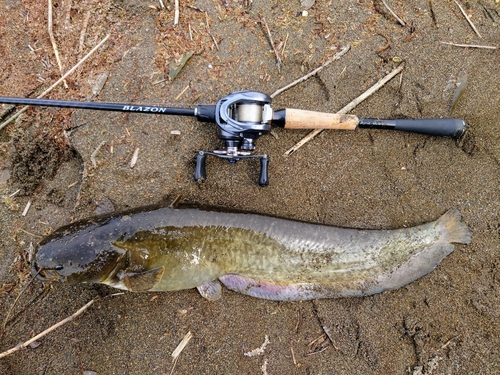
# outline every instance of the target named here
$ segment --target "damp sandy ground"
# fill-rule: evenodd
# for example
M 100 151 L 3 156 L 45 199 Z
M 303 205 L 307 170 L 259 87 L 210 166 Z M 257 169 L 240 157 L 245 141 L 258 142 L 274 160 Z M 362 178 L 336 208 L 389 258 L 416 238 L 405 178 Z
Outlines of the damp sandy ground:
M 269 94 L 318 67 L 348 43 L 351 51 L 313 77 L 274 98 L 274 108 L 295 108 L 332 112 L 342 107 L 404 61 L 404 71 L 352 112 L 362 117 L 399 118 L 448 117 L 458 83 L 468 81 L 453 108 L 453 117 L 465 118 L 470 127 L 461 140 L 379 130 L 325 131 L 288 158 L 282 154 L 309 131 L 277 129 L 257 141 L 257 151 L 270 155 L 270 186 L 258 187 L 258 162 L 241 161 L 235 165 L 208 158 L 206 182 L 193 182 L 195 153 L 221 147 L 213 126 L 189 118 L 45 108 L 32 109 L 0 133 L 0 351 L 7 350 L 69 316 L 92 299 L 98 300 L 78 318 L 39 340 L 35 346 L 0 359 L 0 374 L 171 374 L 173 365 L 171 354 L 188 331 L 194 336 L 179 356 L 173 374 L 500 374 L 500 50 L 453 47 L 440 42 L 500 46 L 500 4 L 490 0 L 461 2 L 481 36 L 474 32 L 453 0 L 388 1 L 389 5 L 408 25 L 403 28 L 379 1 L 317 1 L 303 16 L 300 1 L 181 1 L 180 25 L 173 27 L 174 2 L 132 1 L 87 1 L 53 0 L 53 30 L 63 69 L 67 71 L 110 32 L 111 36 L 104 46 L 67 79 L 68 88 L 57 87 L 49 98 L 190 106 L 211 104 L 231 92 L 248 88 Z M 116 291 L 101 285 L 45 285 L 35 280 L 15 303 L 16 298 L 29 281 L 29 247 L 57 227 L 112 207 L 117 211 L 149 204 L 169 203 L 181 194 L 183 202 L 229 208 L 336 226 L 379 229 L 408 227 L 431 221 L 452 207 L 459 209 L 474 236 L 471 245 L 458 245 L 434 272 L 401 289 L 370 297 L 290 303 L 260 300 L 224 290 L 223 299 L 210 303 L 193 290 L 170 293 L 126 294 L 110 297 Z M 0 3 L 0 95 L 36 97 L 60 77 L 47 29 L 47 3 L 31 0 L 5 0 Z M 169 64 L 191 50 L 195 52 L 175 80 L 168 80 Z M 279 72 L 262 19 L 268 24 L 276 48 L 283 61 Z M 267 335 L 269 342 L 260 355 L 249 357 L 243 354 L 262 346 Z M 135 149 L 140 149 L 134 169 L 129 166 Z M 14 112 L 4 105 L 2 118 Z M 29 201 L 32 207 L 21 216 Z

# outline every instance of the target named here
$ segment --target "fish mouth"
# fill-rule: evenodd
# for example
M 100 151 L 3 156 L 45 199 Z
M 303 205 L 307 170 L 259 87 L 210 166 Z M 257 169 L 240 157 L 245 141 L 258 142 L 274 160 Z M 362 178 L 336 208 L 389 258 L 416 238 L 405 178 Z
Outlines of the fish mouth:
M 35 261 L 32 267 L 32 273 L 38 280 L 47 281 L 55 281 L 59 279 L 59 275 L 55 270 L 49 269 L 39 268 Z

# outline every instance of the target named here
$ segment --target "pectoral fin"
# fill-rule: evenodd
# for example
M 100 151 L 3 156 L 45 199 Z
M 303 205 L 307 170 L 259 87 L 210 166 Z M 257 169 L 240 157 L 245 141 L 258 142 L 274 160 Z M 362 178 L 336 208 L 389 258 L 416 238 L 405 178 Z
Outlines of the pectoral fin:
M 123 274 L 120 278 L 126 288 L 130 291 L 139 292 L 144 291 L 148 291 L 154 288 L 160 281 L 164 273 L 165 267 L 161 266 L 147 271 L 141 272 L 128 272 Z
M 198 290 L 201 295 L 205 298 L 212 301 L 216 300 L 220 298 L 222 294 L 221 287 L 220 283 L 216 280 L 209 282 L 201 285 L 197 287 Z

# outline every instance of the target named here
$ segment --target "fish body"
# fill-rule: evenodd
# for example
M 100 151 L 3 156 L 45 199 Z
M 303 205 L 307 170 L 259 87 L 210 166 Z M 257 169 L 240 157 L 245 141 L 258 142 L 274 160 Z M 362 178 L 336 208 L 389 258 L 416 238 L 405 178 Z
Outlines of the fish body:
M 453 243 L 470 243 L 471 236 L 467 226 L 461 222 L 459 212 L 451 209 L 436 221 L 411 228 L 392 230 L 365 230 L 340 228 L 246 213 L 228 213 L 191 208 L 177 209 L 165 207 L 87 220 L 61 228 L 41 243 L 36 253 L 34 270 L 41 279 L 74 283 L 85 282 L 100 283 L 131 291 L 172 291 L 195 288 L 207 299 L 218 299 L 222 293 L 219 281 L 229 289 L 256 297 L 274 300 L 300 300 L 369 295 L 401 287 L 430 272 L 454 249 Z

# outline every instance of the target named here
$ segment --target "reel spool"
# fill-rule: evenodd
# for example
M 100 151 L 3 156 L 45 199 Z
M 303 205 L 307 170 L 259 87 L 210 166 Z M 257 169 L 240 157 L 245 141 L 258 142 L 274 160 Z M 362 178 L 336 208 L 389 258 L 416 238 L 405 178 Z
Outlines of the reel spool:
M 241 122 L 258 123 L 262 121 L 263 108 L 260 104 L 254 103 L 246 103 L 237 105 L 237 120 Z

